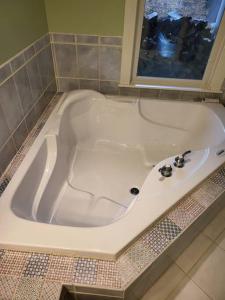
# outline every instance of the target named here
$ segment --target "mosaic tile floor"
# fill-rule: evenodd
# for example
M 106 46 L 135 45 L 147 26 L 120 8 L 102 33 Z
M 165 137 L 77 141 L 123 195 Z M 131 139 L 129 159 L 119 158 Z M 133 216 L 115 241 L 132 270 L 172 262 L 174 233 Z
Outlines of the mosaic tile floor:
M 187 196 L 182 199 L 165 215 L 149 228 L 118 257 L 116 261 L 112 261 L 96 259 L 76 257 L 70 257 L 47 254 L 22 252 L 10 250 L 0 250 L 0 275 L 1 299 L 58 299 L 62 284 L 117 291 L 122 295 L 124 290 L 137 278 L 141 275 L 143 271 L 157 261 L 168 247 L 173 244 L 192 223 L 216 201 L 225 191 L 225 167 L 222 166 L 193 191 Z M 52 111 L 59 99 L 58 95 L 51 102 L 2 177 L 1 182 L 0 189 L 2 193 L 18 167 Z

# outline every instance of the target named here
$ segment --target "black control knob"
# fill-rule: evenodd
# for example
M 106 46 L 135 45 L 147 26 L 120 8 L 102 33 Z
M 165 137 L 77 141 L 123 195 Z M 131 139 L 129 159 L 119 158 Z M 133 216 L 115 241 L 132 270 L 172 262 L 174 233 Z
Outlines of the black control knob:
M 159 169 L 159 173 L 160 172 L 162 176 L 166 177 L 170 177 L 172 174 L 172 169 L 171 165 L 167 165 L 163 166 L 163 167 Z
M 175 159 L 174 166 L 179 168 L 183 168 L 184 166 L 185 161 L 183 156 L 179 156 L 175 157 Z

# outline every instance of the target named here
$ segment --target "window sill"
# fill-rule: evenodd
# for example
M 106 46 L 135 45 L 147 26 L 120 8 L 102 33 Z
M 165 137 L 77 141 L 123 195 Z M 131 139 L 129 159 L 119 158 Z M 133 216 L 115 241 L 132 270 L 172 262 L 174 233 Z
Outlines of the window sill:
M 124 84 L 119 84 L 119 87 L 129 88 L 144 89 L 152 89 L 161 90 L 186 91 L 194 92 L 211 93 L 216 93 L 220 94 L 223 92 L 220 90 L 211 90 L 199 88 L 183 87 L 172 86 L 156 85 L 138 84 L 132 84 L 128 85 Z

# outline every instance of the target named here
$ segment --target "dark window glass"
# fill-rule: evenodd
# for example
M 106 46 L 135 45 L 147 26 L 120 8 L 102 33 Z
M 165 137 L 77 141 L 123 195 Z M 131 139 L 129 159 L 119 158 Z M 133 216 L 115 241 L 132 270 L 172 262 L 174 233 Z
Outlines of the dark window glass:
M 142 76 L 168 78 L 187 79 L 202 80 L 207 64 L 225 8 L 225 0 L 145 0 L 145 7 L 140 48 L 137 75 Z

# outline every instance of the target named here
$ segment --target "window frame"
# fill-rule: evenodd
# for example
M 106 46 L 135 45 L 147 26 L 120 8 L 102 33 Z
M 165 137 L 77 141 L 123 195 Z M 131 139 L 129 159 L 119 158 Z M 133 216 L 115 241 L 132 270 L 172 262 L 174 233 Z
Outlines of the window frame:
M 126 0 L 125 3 L 124 32 L 123 38 L 122 55 L 121 66 L 120 87 L 127 87 L 150 88 L 170 89 L 185 90 L 211 92 L 220 92 L 225 75 L 225 14 L 223 15 L 217 35 L 216 39 L 214 43 L 204 75 L 202 80 L 172 79 L 165 78 L 143 77 L 136 75 L 138 60 L 141 35 L 145 0 Z

